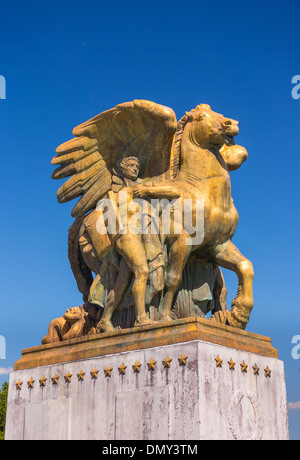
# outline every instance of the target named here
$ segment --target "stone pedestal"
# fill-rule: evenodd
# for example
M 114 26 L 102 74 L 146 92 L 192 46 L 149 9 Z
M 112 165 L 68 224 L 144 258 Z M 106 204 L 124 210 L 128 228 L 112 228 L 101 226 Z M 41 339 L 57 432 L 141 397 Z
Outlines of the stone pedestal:
M 235 439 L 288 439 L 287 405 L 283 362 L 277 359 L 277 352 L 271 345 L 269 338 L 197 318 L 190 318 L 167 323 L 115 332 L 26 349 L 10 374 L 6 429 L 6 439 L 73 439 L 116 440 L 182 440 Z

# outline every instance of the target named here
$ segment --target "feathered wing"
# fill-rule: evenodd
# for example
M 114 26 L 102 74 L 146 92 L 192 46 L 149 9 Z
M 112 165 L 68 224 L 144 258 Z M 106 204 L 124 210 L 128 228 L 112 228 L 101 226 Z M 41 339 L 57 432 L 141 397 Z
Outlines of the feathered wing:
M 177 125 L 176 116 L 172 109 L 149 101 L 141 100 L 136 100 L 131 102 L 124 103 L 100 114 L 75 128 L 73 132 L 74 138 L 59 146 L 56 151 L 57 155 L 52 160 L 52 165 L 61 165 L 52 173 L 52 178 L 57 179 L 70 178 L 58 189 L 57 196 L 59 202 L 63 203 L 80 197 L 72 211 L 72 217 L 79 217 L 96 207 L 97 203 L 111 188 L 113 170 L 121 159 L 128 156 L 135 156 L 139 158 L 140 164 L 140 178 L 153 178 L 168 174 L 170 167 L 170 155 L 173 138 Z

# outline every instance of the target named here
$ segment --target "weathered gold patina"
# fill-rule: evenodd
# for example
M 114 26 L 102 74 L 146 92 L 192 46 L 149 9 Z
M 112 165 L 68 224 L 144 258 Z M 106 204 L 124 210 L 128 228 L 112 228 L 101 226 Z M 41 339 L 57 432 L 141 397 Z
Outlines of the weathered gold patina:
M 248 158 L 246 149 L 235 144 L 234 137 L 239 133 L 238 122 L 215 112 L 206 104 L 201 104 L 183 116 L 178 122 L 172 109 L 149 101 L 135 100 L 106 111 L 72 130 L 75 138 L 61 145 L 52 161 L 53 165 L 60 165 L 53 173 L 54 180 L 71 176 L 59 189 L 57 195 L 59 202 L 63 203 L 81 197 L 71 212 L 75 220 L 69 231 L 69 259 L 79 290 L 83 295 L 84 305 L 77 309 L 69 309 L 65 316 L 53 321 L 43 343 L 52 343 L 101 332 L 113 332 L 116 327 L 127 328 L 153 325 L 158 321 L 164 322 L 197 315 L 204 317 L 208 311 L 212 310 L 211 322 L 218 322 L 245 330 L 253 304 L 252 282 L 253 270 L 251 262 L 241 254 L 232 241 L 238 221 L 238 215 L 231 197 L 230 171 L 236 170 Z M 230 312 L 226 307 L 226 290 L 220 267 L 232 270 L 237 274 L 239 284 L 237 294 L 232 303 Z M 164 200 L 171 209 L 167 227 L 163 221 L 163 212 L 159 213 L 156 222 L 151 212 L 153 208 L 152 200 Z M 143 231 L 136 232 L 131 219 L 138 214 L 135 224 L 140 225 L 143 220 Z M 198 203 L 203 203 L 202 220 L 198 222 Z M 111 203 L 113 211 L 108 215 L 105 209 Z M 142 209 L 142 213 L 136 212 L 136 202 Z M 108 220 L 115 215 L 115 227 Z M 185 225 L 188 218 L 192 219 L 190 225 Z M 72 320 L 78 315 L 78 324 Z M 157 232 L 152 231 L 156 224 Z M 99 221 L 105 224 L 99 227 Z

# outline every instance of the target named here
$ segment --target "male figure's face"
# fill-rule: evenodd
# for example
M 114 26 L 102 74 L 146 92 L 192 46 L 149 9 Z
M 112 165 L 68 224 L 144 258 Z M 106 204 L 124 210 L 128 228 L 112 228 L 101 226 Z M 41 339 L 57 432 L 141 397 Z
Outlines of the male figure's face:
M 121 170 L 124 177 L 131 180 L 136 180 L 138 176 L 139 172 L 139 165 L 138 161 L 134 160 L 135 159 L 130 159 L 121 164 Z

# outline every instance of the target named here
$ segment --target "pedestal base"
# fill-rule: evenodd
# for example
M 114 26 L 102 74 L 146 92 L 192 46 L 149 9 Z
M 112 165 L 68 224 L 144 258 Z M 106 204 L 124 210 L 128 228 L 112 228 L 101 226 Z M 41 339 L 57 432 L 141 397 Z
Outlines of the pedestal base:
M 217 326 L 207 321 L 194 318 L 159 326 L 160 335 L 170 339 L 170 344 L 144 347 L 145 337 L 153 335 L 157 327 L 138 328 L 144 337 L 141 343 L 136 340 L 135 349 L 70 361 L 67 354 L 63 362 L 16 370 L 10 374 L 6 429 L 6 439 L 85 439 L 108 440 L 183 440 L 216 439 L 288 439 L 287 405 L 283 363 L 277 357 L 267 338 L 221 325 Z M 185 341 L 172 341 L 172 332 L 179 324 L 182 329 L 219 329 L 221 343 L 224 332 L 247 338 L 253 345 L 264 342 L 270 345 L 264 347 L 258 347 L 256 353 L 216 343 L 211 341 L 192 338 Z M 77 339 L 61 346 L 72 346 L 75 353 L 76 343 L 82 352 L 82 340 Z M 27 354 L 41 351 L 41 346 L 29 350 Z M 126 332 L 120 331 L 112 337 L 121 337 Z M 103 334 L 99 341 L 112 336 Z M 27 353 L 23 353 L 23 357 L 17 364 L 18 368 Z M 51 348 L 47 344 L 44 348 L 45 353 Z M 139 333 L 135 328 L 133 334 Z

